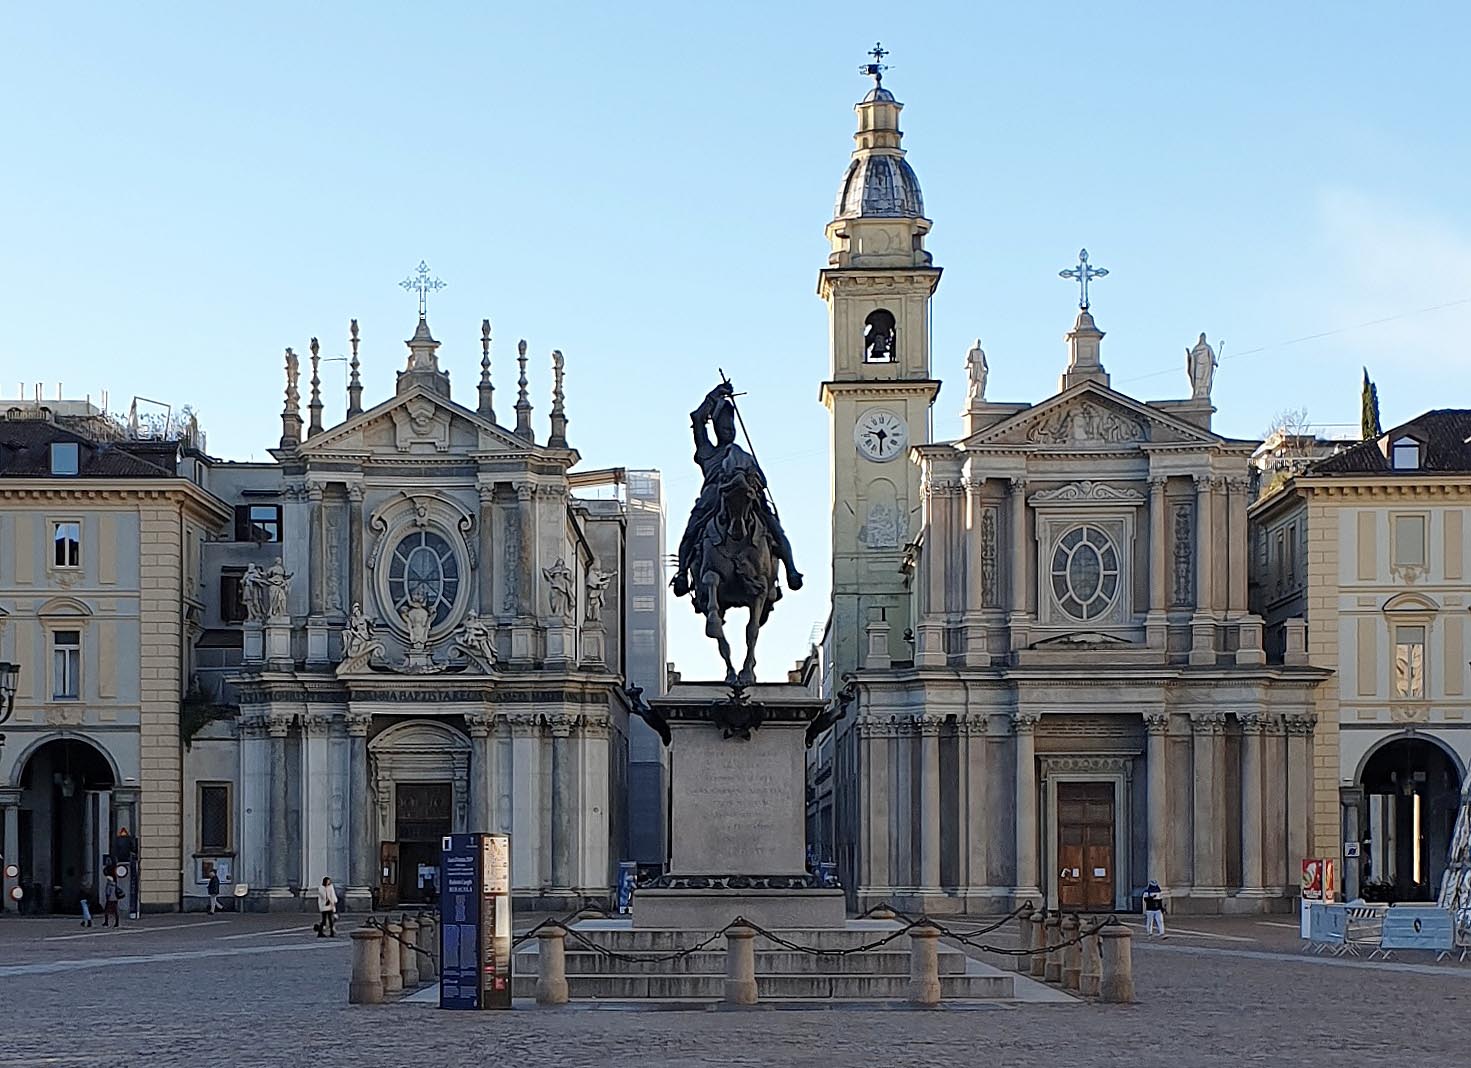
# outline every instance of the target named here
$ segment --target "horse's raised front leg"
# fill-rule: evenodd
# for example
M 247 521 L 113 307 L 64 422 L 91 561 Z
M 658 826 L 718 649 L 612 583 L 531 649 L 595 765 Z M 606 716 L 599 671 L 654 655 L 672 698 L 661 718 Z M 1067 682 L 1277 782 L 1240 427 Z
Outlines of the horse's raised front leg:
M 718 648 L 727 668 L 726 684 L 735 685 L 737 675 L 731 659 L 731 652 L 723 623 L 723 615 L 718 606 L 718 590 L 720 579 L 719 574 L 712 570 L 707 572 L 701 577 L 705 592 L 706 616 L 706 636 L 716 640 Z
M 738 678 L 740 686 L 749 686 L 755 682 L 756 646 L 766 602 L 765 596 L 756 599 L 750 608 L 745 633 L 745 656 L 743 666 Z

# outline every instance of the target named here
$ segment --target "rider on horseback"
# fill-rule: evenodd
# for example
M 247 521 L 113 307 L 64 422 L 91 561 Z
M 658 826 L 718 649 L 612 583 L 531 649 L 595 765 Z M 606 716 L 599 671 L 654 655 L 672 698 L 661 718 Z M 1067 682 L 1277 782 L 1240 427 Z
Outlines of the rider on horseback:
M 732 385 L 726 380 L 709 392 L 703 402 L 691 415 L 695 449 L 694 458 L 704 474 L 704 482 L 679 547 L 677 572 L 672 582 L 674 594 L 681 597 L 697 586 L 702 534 L 707 524 L 719 511 L 723 488 L 735 477 L 744 477 L 755 482 L 761 489 L 757 508 L 777 555 L 785 566 L 788 585 L 793 591 L 801 590 L 803 578 L 794 565 L 791 546 L 767 496 L 765 477 L 754 457 L 736 442 L 736 416 Z M 715 427 L 715 442 L 710 441 L 707 426 L 712 421 Z

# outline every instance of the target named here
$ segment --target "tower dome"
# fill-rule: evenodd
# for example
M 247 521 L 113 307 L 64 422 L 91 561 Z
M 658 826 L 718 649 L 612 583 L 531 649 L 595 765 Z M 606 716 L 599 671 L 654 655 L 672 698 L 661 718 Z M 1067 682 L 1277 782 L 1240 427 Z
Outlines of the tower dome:
M 875 218 L 923 218 L 924 210 L 921 190 L 916 174 L 904 157 L 898 120 L 902 106 L 889 91 L 880 85 L 871 90 L 855 108 L 859 117 L 859 126 L 855 136 L 856 147 L 839 189 L 834 210 L 834 219 Z

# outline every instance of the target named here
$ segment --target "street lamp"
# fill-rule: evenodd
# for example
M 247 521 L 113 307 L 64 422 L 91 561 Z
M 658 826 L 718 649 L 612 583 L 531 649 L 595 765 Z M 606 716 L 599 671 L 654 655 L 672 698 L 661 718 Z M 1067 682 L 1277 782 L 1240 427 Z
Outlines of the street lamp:
M 7 661 L 0 661 L 0 724 L 4 724 L 10 717 L 13 711 L 14 700 L 18 685 L 20 670 L 20 664 Z

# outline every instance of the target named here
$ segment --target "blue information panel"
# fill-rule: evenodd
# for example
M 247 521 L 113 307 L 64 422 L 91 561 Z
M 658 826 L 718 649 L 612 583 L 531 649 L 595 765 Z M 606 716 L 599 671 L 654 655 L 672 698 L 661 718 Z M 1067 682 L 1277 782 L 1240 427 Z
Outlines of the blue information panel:
M 479 1009 L 481 904 L 480 869 L 480 834 L 456 834 L 442 838 L 440 907 L 441 921 L 441 966 L 440 1007 L 448 1009 Z
M 1399 949 L 1448 950 L 1453 947 L 1454 937 L 1451 910 L 1431 906 L 1397 906 L 1389 908 L 1385 916 L 1380 944 L 1383 949 Z

